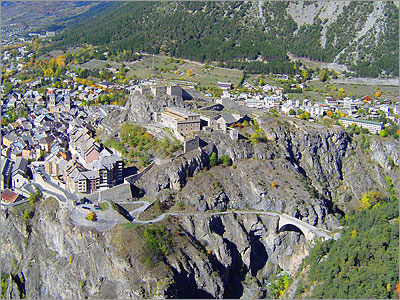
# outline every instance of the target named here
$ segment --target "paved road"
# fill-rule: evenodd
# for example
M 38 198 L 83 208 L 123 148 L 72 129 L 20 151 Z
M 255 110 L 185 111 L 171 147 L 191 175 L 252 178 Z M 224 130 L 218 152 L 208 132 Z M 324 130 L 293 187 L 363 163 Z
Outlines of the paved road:
M 60 201 L 65 202 L 67 201 L 66 197 L 63 195 L 47 189 L 43 188 L 40 184 L 36 183 L 30 183 L 25 185 L 24 184 L 25 191 L 26 189 L 29 193 L 33 193 L 35 191 L 34 187 L 38 188 L 41 191 L 51 195 L 57 197 Z
M 47 185 L 48 185 L 53 189 L 46 188 L 42 188 L 48 191 L 59 194 L 63 195 L 62 197 L 64 200 L 66 195 L 68 199 L 75 200 L 79 200 L 79 196 L 73 193 L 72 193 L 58 185 L 53 182 L 52 181 L 51 177 L 45 170 L 44 166 L 44 162 L 33 162 L 32 165 L 37 166 L 39 167 L 43 175 L 46 179 L 46 181 L 42 181 Z M 42 179 L 41 180 L 42 176 L 41 175 L 35 172 L 35 170 L 32 170 L 34 175 L 34 177 L 38 184 L 40 184 Z
M 29 201 L 28 199 L 23 199 L 25 200 L 21 200 L 14 203 L 1 203 L 2 206 L 7 207 L 12 207 L 25 203 Z
M 311 231 L 316 235 L 329 239 L 333 238 L 328 235 L 328 231 L 318 228 L 298 219 L 283 213 L 276 212 L 256 211 L 251 211 L 233 210 L 233 211 L 209 213 L 210 216 L 215 215 L 220 215 L 236 213 L 237 214 L 252 214 L 267 215 L 283 217 L 291 221 L 290 222 L 299 227 L 304 227 Z M 169 213 L 164 213 L 153 219 L 149 220 L 138 220 L 135 217 L 132 221 L 133 223 L 144 224 L 154 223 L 158 222 L 162 220 L 167 216 L 192 215 L 204 215 L 205 213 Z M 134 214 L 138 216 L 148 208 L 152 203 L 145 201 L 137 201 L 135 202 L 116 202 L 119 204 L 130 203 L 139 204 L 143 204 L 142 206 L 136 209 L 129 212 L 132 218 Z

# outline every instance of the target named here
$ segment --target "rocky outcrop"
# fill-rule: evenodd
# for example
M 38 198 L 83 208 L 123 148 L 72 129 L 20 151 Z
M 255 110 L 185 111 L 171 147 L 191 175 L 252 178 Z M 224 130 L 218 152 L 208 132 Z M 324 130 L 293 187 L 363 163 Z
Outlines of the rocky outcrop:
M 263 286 L 270 275 L 281 269 L 293 272 L 299 267 L 300 259 L 308 250 L 304 236 L 296 231 L 277 232 L 278 217 L 250 215 L 212 215 L 182 216 L 178 219 L 170 218 L 162 223 L 173 235 L 176 247 L 165 259 L 156 266 L 146 267 L 141 258 L 142 237 L 139 229 L 118 226 L 106 232 L 101 233 L 95 230 L 71 225 L 67 208 L 59 206 L 50 200 L 46 200 L 35 208 L 35 216 L 30 221 L 24 221 L 22 214 L 13 208 L 2 212 L 2 220 L 1 237 L 4 242 L 1 252 L 1 271 L 12 275 L 13 280 L 6 293 L 19 299 L 20 289 L 29 298 L 164 298 L 168 297 L 181 298 L 195 297 L 202 298 L 234 298 L 243 296 L 258 297 L 263 296 L 264 292 Z
M 372 188 L 383 191 L 388 187 L 384 177 L 389 176 L 397 183 L 393 172 L 399 162 L 398 152 L 390 141 L 383 144 L 378 137 L 373 137 L 367 155 L 359 146 L 359 136 L 350 137 L 339 125 L 328 129 L 324 126 L 296 120 L 277 120 L 273 118 L 261 118 L 257 120 L 264 132 L 265 140 L 252 145 L 245 137 L 233 142 L 222 130 L 211 133 L 199 133 L 200 138 L 208 145 L 200 151 L 192 151 L 165 165 L 155 166 L 148 175 L 136 183 L 148 196 L 157 198 L 158 193 L 164 189 L 175 191 L 174 197 L 181 199 L 187 204 L 192 205 L 199 211 L 233 209 L 254 209 L 280 211 L 304 220 L 313 225 L 334 228 L 338 225 L 334 213 L 343 214 L 349 201 L 360 199 L 363 193 Z M 209 157 L 214 151 L 218 156 L 227 155 L 233 160 L 234 168 L 214 167 L 209 170 Z
M 184 107 L 184 102 L 182 97 L 171 97 L 167 95 L 158 96 L 154 96 L 150 93 L 147 95 L 142 95 L 137 91 L 132 93 L 131 93 L 125 106 L 125 108 L 120 117 L 121 122 L 135 122 L 141 124 L 150 123 L 155 121 L 155 113 L 162 112 L 164 107 L 173 106 L 180 107 Z

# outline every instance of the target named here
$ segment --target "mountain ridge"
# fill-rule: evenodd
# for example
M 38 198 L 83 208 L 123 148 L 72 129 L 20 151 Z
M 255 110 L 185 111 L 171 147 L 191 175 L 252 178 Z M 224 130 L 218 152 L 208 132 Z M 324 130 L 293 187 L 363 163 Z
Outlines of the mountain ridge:
M 128 49 L 156 53 L 164 53 L 177 57 L 187 58 L 199 61 L 217 61 L 229 67 L 234 67 L 244 61 L 268 60 L 285 62 L 289 60 L 286 53 L 290 52 L 297 56 L 304 57 L 324 62 L 345 64 L 361 76 L 375 77 L 389 75 L 398 77 L 398 11 L 393 2 L 354 2 L 350 1 L 306 2 L 302 1 L 292 2 L 159 2 L 151 3 L 143 2 L 125 3 L 100 15 L 82 22 L 82 26 L 69 28 L 60 36 L 62 46 L 80 43 L 91 43 L 97 45 L 106 45 L 119 50 Z M 283 73 L 286 67 L 281 67 Z

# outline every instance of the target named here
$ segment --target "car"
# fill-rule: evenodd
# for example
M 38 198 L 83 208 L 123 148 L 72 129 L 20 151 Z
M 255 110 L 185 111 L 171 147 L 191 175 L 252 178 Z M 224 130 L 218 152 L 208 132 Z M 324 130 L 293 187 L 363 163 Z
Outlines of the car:
M 90 208 L 86 206 L 82 206 L 83 210 L 84 209 L 90 210 Z

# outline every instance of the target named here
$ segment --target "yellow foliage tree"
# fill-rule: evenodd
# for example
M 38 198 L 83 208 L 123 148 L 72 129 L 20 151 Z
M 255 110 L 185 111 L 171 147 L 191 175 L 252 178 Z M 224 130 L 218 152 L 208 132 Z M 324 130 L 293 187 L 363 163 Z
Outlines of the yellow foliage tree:
M 90 211 L 87 215 L 87 219 L 90 221 L 96 221 L 96 214 L 92 211 Z
M 383 94 L 379 91 L 377 91 L 375 94 L 376 97 L 379 97 Z
M 60 55 L 58 56 L 57 56 L 55 61 L 56 65 L 60 67 L 64 67 L 65 65 L 65 56 L 61 55 Z
M 272 181 L 271 186 L 271 187 L 276 188 L 277 188 L 277 185 L 275 181 Z
M 186 76 L 188 77 L 192 76 L 192 71 L 189 69 L 187 69 L 186 72 Z
M 327 115 L 332 118 L 334 115 L 334 113 L 333 112 L 329 110 L 328 112 L 327 110 Z

